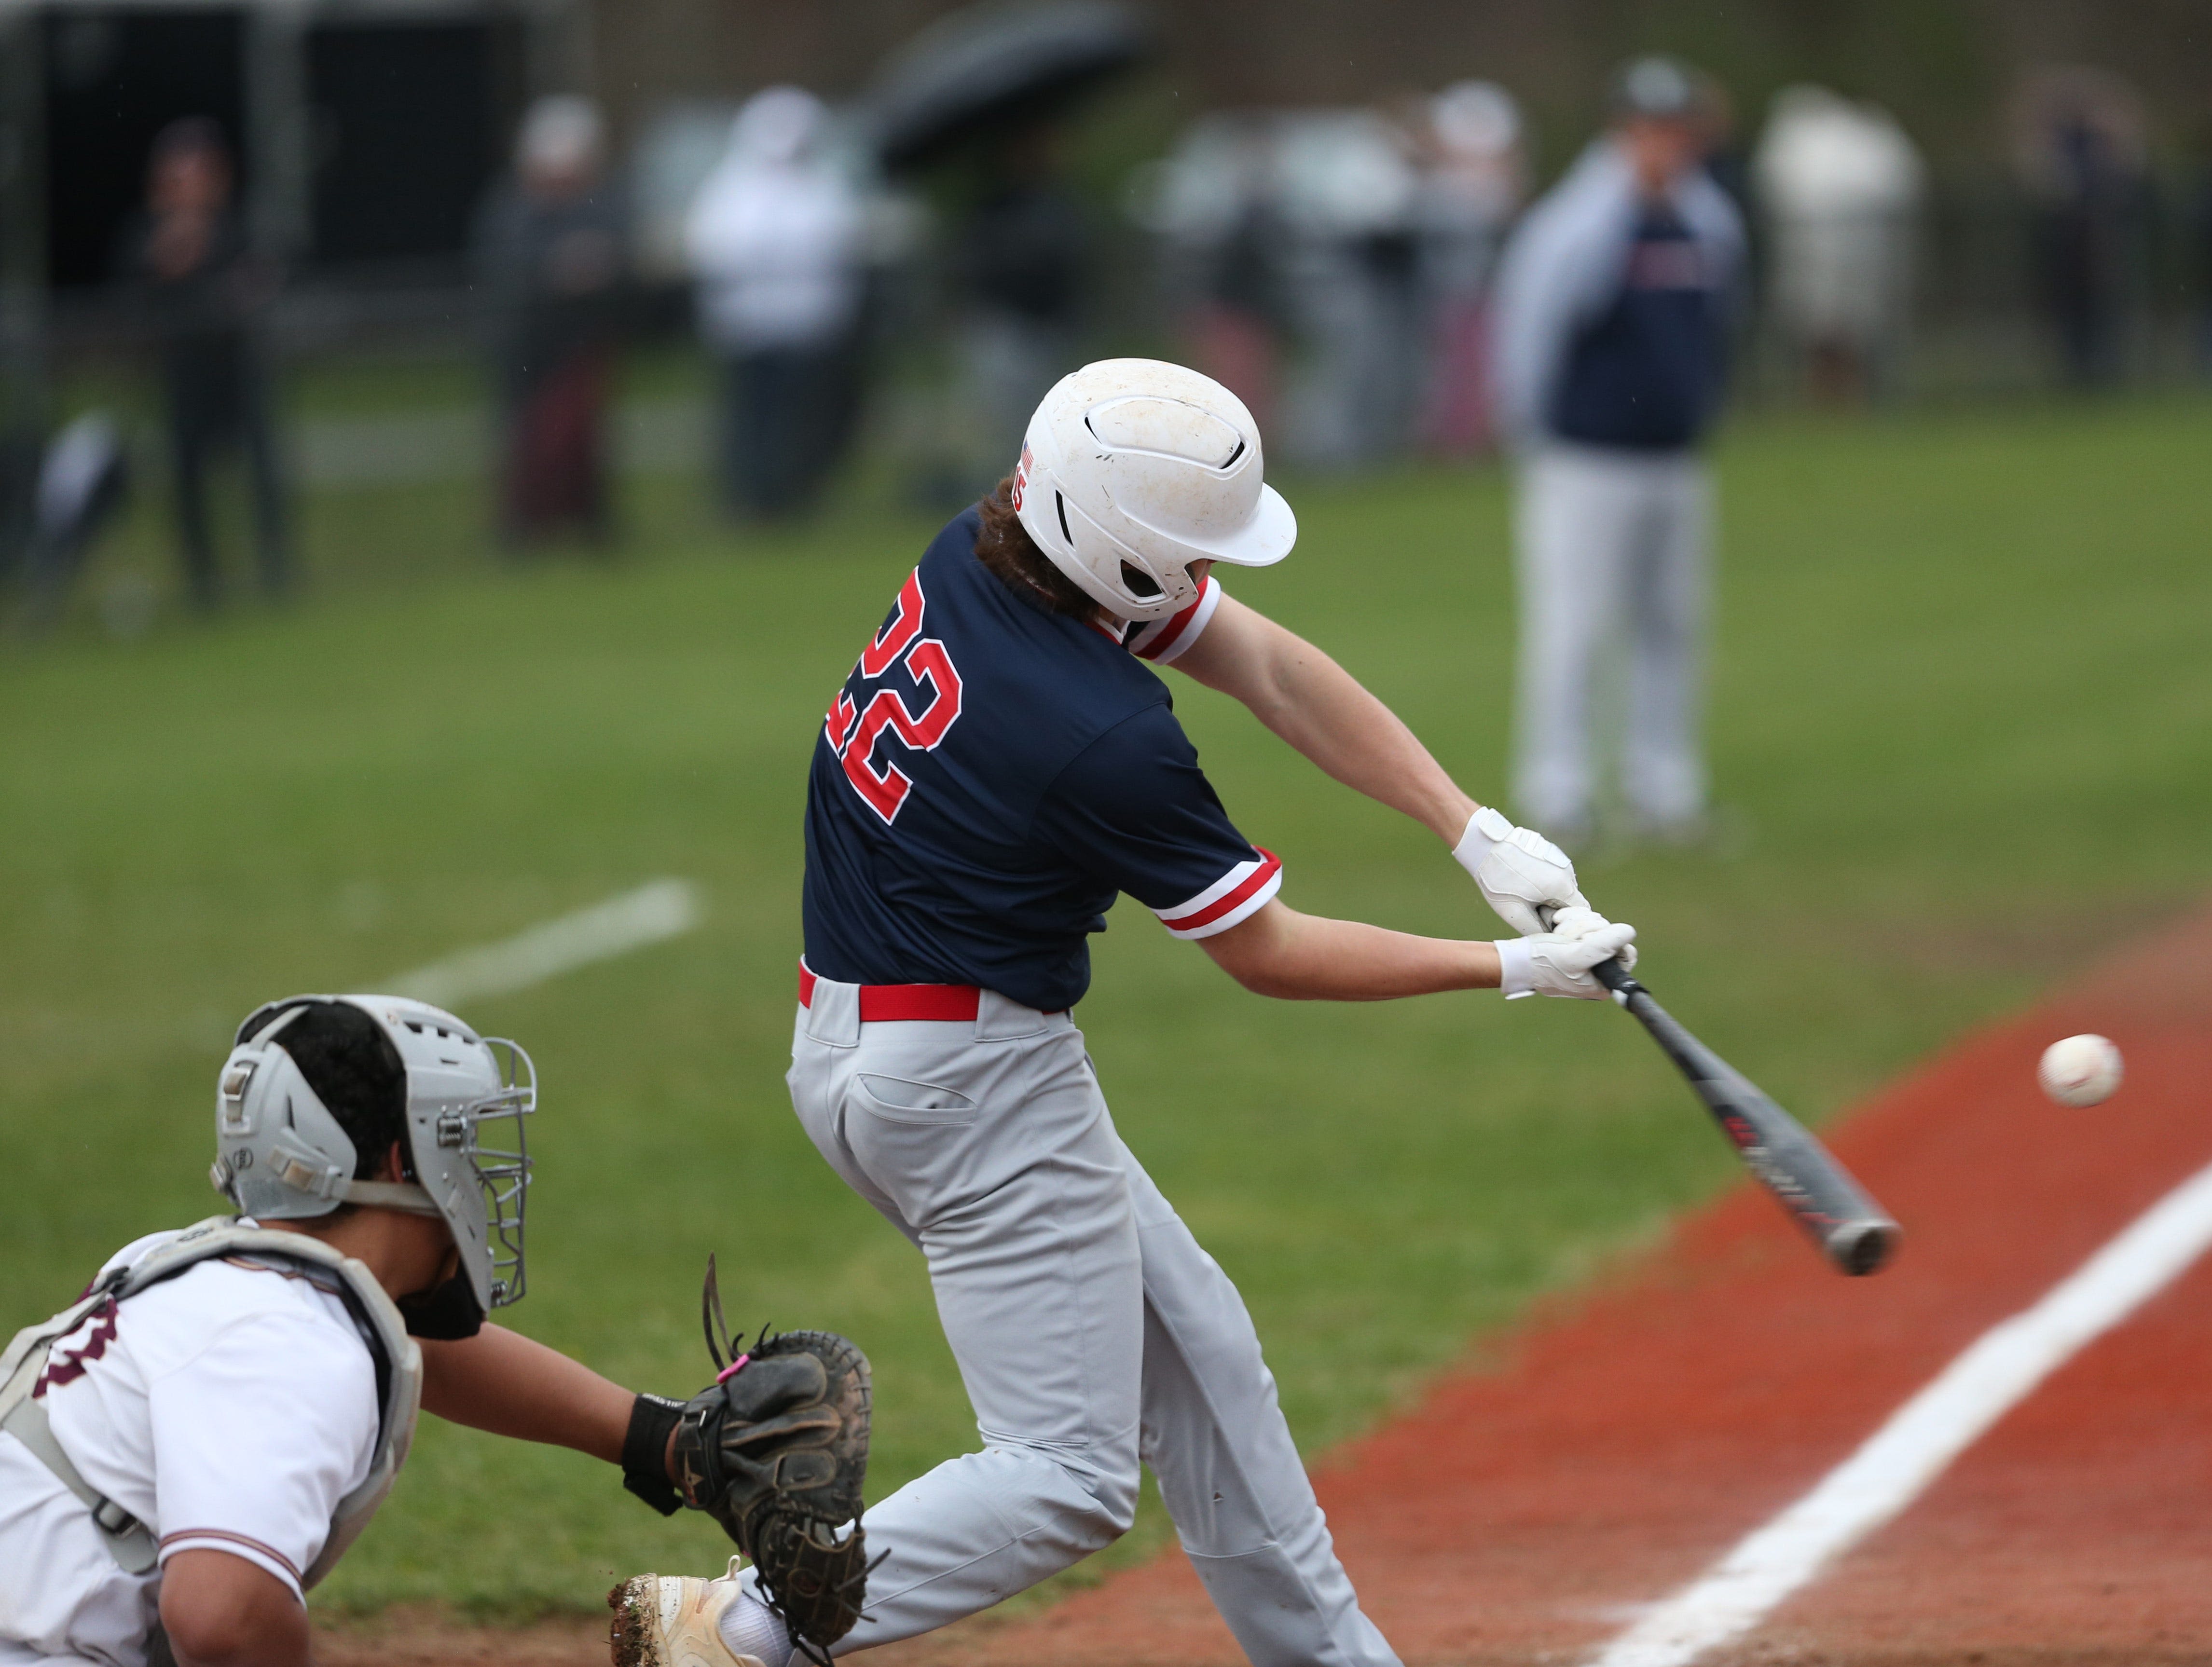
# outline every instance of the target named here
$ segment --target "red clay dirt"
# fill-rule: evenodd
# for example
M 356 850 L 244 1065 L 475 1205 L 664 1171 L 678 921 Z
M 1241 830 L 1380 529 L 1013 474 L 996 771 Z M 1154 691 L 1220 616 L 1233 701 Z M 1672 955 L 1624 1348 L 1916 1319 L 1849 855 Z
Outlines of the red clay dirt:
M 2212 1159 L 2212 915 L 2137 949 L 2033 1012 L 1966 1039 L 1836 1129 L 1835 1149 L 1906 1226 L 1906 1246 L 1893 1269 L 1869 1280 L 1832 1274 L 1766 1197 L 1744 1186 L 1696 1215 L 1634 1273 L 1529 1330 L 1500 1369 L 1448 1377 L 1414 1413 L 1323 1461 L 1316 1482 L 1365 1606 L 1412 1666 L 1513 1667 L 1577 1660 L 1814 1483 L 1986 1327 L 2033 1302 L 2164 1193 Z M 1714 1664 L 1792 1661 L 1804 1667 L 2047 1667 L 2212 1660 L 2212 1270 L 2202 1266 L 2056 1374 L 1904 1514 Z M 1011 1626 L 982 1620 L 870 1654 L 882 1667 L 1053 1663 L 1058 1667 L 1229 1667 L 1243 1658 L 1182 1557 L 1170 1555 Z M 2127 1084 L 2106 1108 L 2062 1110 L 2039 1094 L 2034 1062 L 2048 1041 L 2081 1029 L 2112 1035 L 2127 1057 Z M 526 1653 L 539 1662 L 576 1658 L 546 1638 Z M 437 1659 L 370 1651 L 330 1662 Z

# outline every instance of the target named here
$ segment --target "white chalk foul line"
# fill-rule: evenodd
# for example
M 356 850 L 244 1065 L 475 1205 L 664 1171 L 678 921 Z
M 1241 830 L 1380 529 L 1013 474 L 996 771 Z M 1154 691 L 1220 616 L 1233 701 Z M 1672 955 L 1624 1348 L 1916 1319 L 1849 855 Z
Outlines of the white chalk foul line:
M 441 1006 L 523 989 L 582 967 L 689 932 L 705 918 L 701 889 L 689 881 L 662 878 L 580 911 L 540 924 L 504 941 L 465 950 L 389 981 L 386 989 Z
M 2124 1319 L 2212 1247 L 2212 1167 L 2170 1192 L 2033 1306 L 1986 1331 L 1813 1490 L 1746 1538 L 1707 1574 L 1646 1615 L 1595 1657 L 1593 1667 L 1681 1667 L 1749 1631 L 1832 1559 L 1910 1505 L 1956 1458 L 2081 1348 Z

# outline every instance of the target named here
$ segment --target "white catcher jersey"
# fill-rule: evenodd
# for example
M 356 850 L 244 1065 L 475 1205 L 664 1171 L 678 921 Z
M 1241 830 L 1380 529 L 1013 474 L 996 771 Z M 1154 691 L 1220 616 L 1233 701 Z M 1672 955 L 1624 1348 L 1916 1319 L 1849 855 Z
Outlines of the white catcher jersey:
M 44 1397 L 53 1435 L 88 1484 L 153 1528 L 163 1561 L 185 1549 L 215 1549 L 247 1559 L 299 1592 L 301 1574 L 320 1552 L 338 1501 L 368 1476 L 380 1424 L 374 1360 L 341 1300 L 300 1277 L 268 1269 L 211 1260 L 92 1316 L 52 1347 Z M 121 1571 L 93 1527 L 87 1508 L 15 1438 L 0 1431 L 0 1667 L 21 1667 L 44 1658 L 78 1658 L 115 1667 L 143 1667 L 158 1601 L 159 1570 L 137 1577 Z M 161 1233 L 127 1246 L 108 1265 L 130 1262 L 175 1234 Z

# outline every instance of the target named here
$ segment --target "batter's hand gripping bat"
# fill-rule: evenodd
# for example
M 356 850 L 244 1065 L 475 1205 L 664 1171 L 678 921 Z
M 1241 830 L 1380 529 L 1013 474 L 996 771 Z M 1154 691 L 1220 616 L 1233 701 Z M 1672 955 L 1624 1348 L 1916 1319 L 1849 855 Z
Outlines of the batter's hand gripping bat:
M 1854 1276 L 1872 1274 L 1887 1264 L 1901 1239 L 1900 1228 L 1814 1137 L 1768 1095 L 1723 1060 L 1658 1005 L 1648 991 L 1614 960 L 1596 966 L 1592 973 L 1643 1025 L 1684 1075 L 1734 1145 L 1751 1173 L 1783 1204 L 1838 1270 Z

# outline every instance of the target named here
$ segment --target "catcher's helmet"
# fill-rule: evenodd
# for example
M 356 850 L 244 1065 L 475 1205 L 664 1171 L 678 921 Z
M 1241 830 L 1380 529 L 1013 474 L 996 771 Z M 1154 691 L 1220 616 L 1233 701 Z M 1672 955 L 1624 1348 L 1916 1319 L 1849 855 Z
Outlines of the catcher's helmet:
M 1249 409 L 1228 388 L 1194 370 L 1151 359 L 1118 359 L 1095 362 L 1063 378 L 1046 396 L 1031 419 L 1015 476 L 1014 505 L 1024 530 L 1043 554 L 1086 593 L 1118 617 L 1131 620 L 1166 618 L 1188 604 L 1199 593 L 1188 564 L 1205 558 L 1241 566 L 1269 566 L 1288 554 L 1296 538 L 1296 518 L 1280 494 L 1263 483 L 1261 435 Z
M 246 1021 L 219 1078 L 213 1184 L 242 1213 L 263 1220 L 313 1218 L 350 1203 L 397 1209 L 443 1219 L 460 1252 L 460 1265 L 480 1311 L 519 1300 L 525 1289 L 523 1225 L 530 1167 L 521 1122 L 536 1106 L 535 1070 L 527 1054 L 512 1040 L 481 1038 L 451 1013 L 404 997 L 298 996 L 264 1005 Z M 329 1003 L 343 1003 L 369 1015 L 395 1048 L 405 1071 L 404 1150 L 413 1179 L 397 1183 L 355 1179 L 362 1154 L 283 1046 L 283 1031 L 309 1009 Z M 512 1134 L 500 1145 L 487 1144 L 487 1124 L 511 1124 Z

